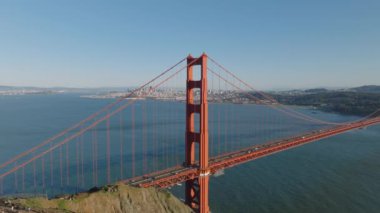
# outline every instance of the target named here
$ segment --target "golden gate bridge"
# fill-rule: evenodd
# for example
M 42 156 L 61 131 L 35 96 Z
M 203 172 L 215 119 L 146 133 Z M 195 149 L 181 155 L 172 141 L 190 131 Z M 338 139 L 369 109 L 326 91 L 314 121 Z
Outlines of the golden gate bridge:
M 379 111 L 360 119 L 348 121 L 328 121 L 313 116 L 289 106 L 282 105 L 269 95 L 256 89 L 206 54 L 196 58 L 190 56 L 180 61 L 141 86 L 126 94 L 79 122 L 35 146 L 18 154 L 0 165 L 0 195 L 29 194 L 46 194 L 55 195 L 72 190 L 76 192 L 97 186 L 120 181 L 134 186 L 167 188 L 185 182 L 185 203 L 195 210 L 203 213 L 210 212 L 208 200 L 209 178 L 220 171 L 243 163 L 353 130 L 380 123 Z M 246 108 L 256 107 L 256 114 Z M 164 95 L 159 92 L 168 91 L 172 95 Z

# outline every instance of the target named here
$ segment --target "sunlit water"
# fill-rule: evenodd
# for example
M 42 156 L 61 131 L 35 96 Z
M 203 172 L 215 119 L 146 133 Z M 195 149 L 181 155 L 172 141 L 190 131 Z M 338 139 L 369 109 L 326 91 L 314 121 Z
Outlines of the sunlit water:
M 361 130 L 357 130 L 260 159 L 226 170 L 222 176 L 210 178 L 210 204 L 212 212 L 343 212 L 380 212 L 380 206 L 380 136 L 380 126 L 374 126 Z M 93 113 L 112 100 L 83 99 L 76 95 L 50 95 L 46 96 L 0 96 L 0 163 L 4 162 L 14 155 L 26 150 Z M 210 104 L 210 144 L 213 155 L 241 147 L 324 127 L 319 125 L 294 120 L 286 116 L 282 117 L 261 106 L 224 104 L 226 105 Z M 183 103 L 173 102 L 141 101 L 135 105 L 136 114 L 141 114 L 141 105 L 151 113 L 155 107 L 160 108 L 160 115 L 147 114 L 145 124 L 149 141 L 157 140 L 165 144 L 160 148 L 169 150 L 173 155 L 168 161 L 158 156 L 158 168 L 179 164 L 183 161 L 184 109 Z M 303 112 L 321 118 L 336 121 L 343 121 L 355 119 L 354 117 L 318 112 L 314 110 L 299 108 Z M 83 187 L 67 187 L 48 191 L 51 195 L 68 192 L 73 192 L 91 187 L 91 176 Z M 119 152 L 117 152 L 118 143 L 113 142 L 113 176 L 118 173 Z M 136 144 L 141 143 L 142 124 L 141 117 L 136 116 Z M 130 147 L 129 137 L 130 125 L 127 117 L 124 129 L 126 147 Z M 136 156 L 138 167 L 135 175 L 143 173 L 141 156 Z M 126 148 L 122 157 L 127 168 L 131 154 Z M 182 187 L 175 187 L 171 189 L 178 197 L 183 197 Z M 91 175 L 91 162 L 85 162 L 85 174 Z M 76 178 L 75 168 L 72 167 L 70 182 L 75 184 Z M 113 121 L 113 135 L 118 134 L 117 122 Z M 126 168 L 123 177 L 129 177 L 132 172 Z M 105 171 L 104 161 L 100 160 L 99 169 Z M 156 133 L 165 129 L 170 137 Z M 101 175 L 99 182 L 105 184 L 105 177 Z M 129 113 L 128 109 L 123 116 L 128 117 Z M 233 139 L 233 143 L 222 143 Z M 147 170 L 152 169 L 149 163 Z M 91 149 L 85 146 L 85 151 Z M 104 159 L 104 154 L 98 156 Z M 116 181 L 118 176 L 111 180 Z M 104 131 L 104 127 L 98 130 Z

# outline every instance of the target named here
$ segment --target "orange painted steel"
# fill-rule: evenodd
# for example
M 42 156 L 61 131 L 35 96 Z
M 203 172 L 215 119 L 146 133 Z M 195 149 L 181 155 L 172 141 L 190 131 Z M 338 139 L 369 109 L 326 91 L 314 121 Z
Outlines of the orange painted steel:
M 185 203 L 198 212 L 203 213 L 210 213 L 208 200 L 209 192 L 209 176 L 219 171 L 253 160 L 283 151 L 325 138 L 340 134 L 355 129 L 380 123 L 380 117 L 373 118 L 355 122 L 333 128 L 315 131 L 305 134 L 260 145 L 256 145 L 237 151 L 225 154 L 209 159 L 208 134 L 208 109 L 207 96 L 208 92 L 207 85 L 207 55 L 204 54 L 198 58 L 193 58 L 190 54 L 187 58 L 186 104 L 186 123 L 185 146 L 185 160 L 184 165 L 171 168 L 128 180 L 122 182 L 142 187 L 152 187 L 167 188 L 185 182 Z M 198 81 L 193 79 L 193 66 L 201 66 L 201 77 Z M 194 114 L 199 113 L 199 131 L 196 132 Z M 195 101 L 194 89 L 200 89 L 199 96 L 199 100 Z M 196 155 L 196 145 L 198 145 L 198 155 Z
M 374 125 L 380 123 L 380 118 L 374 118 L 376 119 L 371 119 L 354 123 L 339 127 L 317 131 L 311 132 L 302 136 L 295 137 L 266 144 L 259 146 L 255 146 L 251 149 L 245 149 L 238 152 L 231 153 L 211 160 L 210 168 L 212 173 L 244 163 L 253 160 L 273 154 L 293 148 L 312 142 L 316 141 L 343 133 L 352 130 L 362 128 L 362 127 Z
M 217 172 L 243 163 L 290 149 L 326 138 L 341 134 L 351 130 L 362 128 L 368 126 L 375 125 L 380 123 L 380 118 L 378 117 L 348 124 L 347 125 L 333 128 L 314 131 L 298 136 L 272 142 L 260 145 L 257 145 L 210 159 L 209 165 L 210 173 L 213 174 Z M 144 176 L 128 183 L 133 185 L 137 185 L 141 187 L 154 187 L 165 188 L 173 186 L 182 182 L 199 178 L 202 174 L 198 168 L 199 163 L 195 161 L 193 167 L 176 167 L 161 173 L 157 173 L 153 176 Z
M 185 164 L 188 167 L 196 167 L 199 173 L 198 177 L 193 174 L 189 175 L 196 178 L 189 178 L 186 175 L 179 178 L 186 178 L 185 195 L 185 201 L 187 205 L 201 213 L 208 213 L 209 211 L 208 199 L 209 177 L 210 172 L 208 163 L 209 163 L 208 131 L 208 103 L 207 96 L 208 92 L 207 85 L 207 54 L 203 54 L 198 58 L 193 58 L 190 54 L 187 58 L 187 70 L 186 93 L 186 119 Z M 200 80 L 195 80 L 193 76 L 193 66 L 201 66 Z M 194 114 L 199 113 L 199 131 L 195 131 L 195 123 Z M 198 102 L 194 100 L 194 89 L 200 89 Z M 198 147 L 199 164 L 196 164 L 196 151 L 195 149 L 197 143 Z

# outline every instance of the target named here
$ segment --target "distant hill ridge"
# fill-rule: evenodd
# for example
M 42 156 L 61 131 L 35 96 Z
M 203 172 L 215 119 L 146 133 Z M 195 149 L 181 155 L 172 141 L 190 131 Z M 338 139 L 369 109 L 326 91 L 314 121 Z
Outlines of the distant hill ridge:
M 367 93 L 380 93 L 380 86 L 374 85 L 367 85 L 363 86 L 354 88 L 349 89 L 356 92 Z

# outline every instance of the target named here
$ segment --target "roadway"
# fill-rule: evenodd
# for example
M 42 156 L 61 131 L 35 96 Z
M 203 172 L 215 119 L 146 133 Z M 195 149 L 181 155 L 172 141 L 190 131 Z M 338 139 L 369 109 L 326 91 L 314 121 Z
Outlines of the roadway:
M 380 117 L 378 117 L 369 119 L 331 128 L 313 131 L 300 135 L 259 145 L 255 145 L 250 147 L 233 152 L 227 153 L 210 159 L 209 166 L 211 176 L 219 171 L 220 171 L 243 163 L 290 149 L 309 143 L 344 133 L 351 130 L 358 129 L 380 123 Z M 200 175 L 197 166 L 193 167 L 188 167 L 180 166 L 174 167 L 161 171 L 123 181 L 124 183 L 141 187 L 152 187 L 167 188 L 188 180 L 196 178 Z

